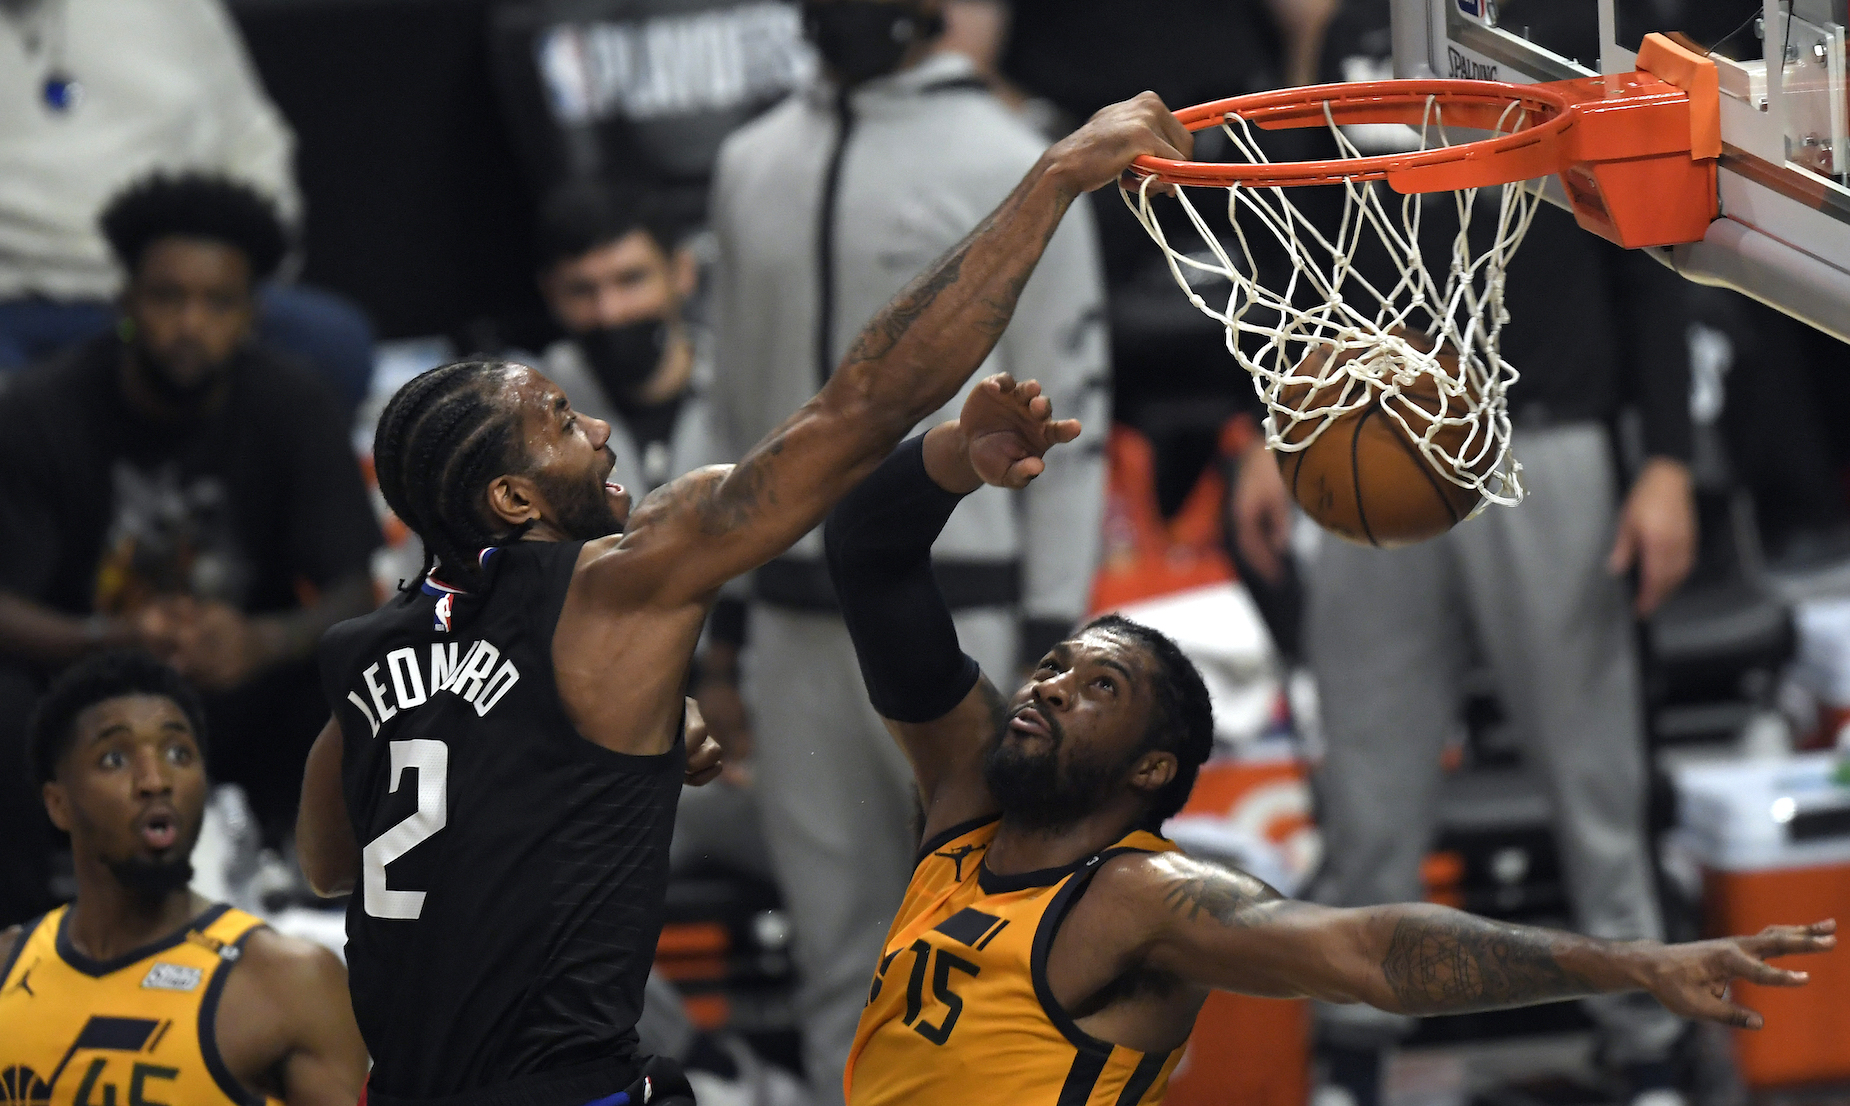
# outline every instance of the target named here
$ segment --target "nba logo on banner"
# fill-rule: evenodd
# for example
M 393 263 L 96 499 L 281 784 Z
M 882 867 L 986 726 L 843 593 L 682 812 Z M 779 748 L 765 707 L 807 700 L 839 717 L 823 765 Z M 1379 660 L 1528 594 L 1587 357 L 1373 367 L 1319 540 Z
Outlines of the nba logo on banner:
M 438 598 L 434 611 L 434 629 L 443 632 L 450 632 L 452 625 L 454 595 L 447 593 Z

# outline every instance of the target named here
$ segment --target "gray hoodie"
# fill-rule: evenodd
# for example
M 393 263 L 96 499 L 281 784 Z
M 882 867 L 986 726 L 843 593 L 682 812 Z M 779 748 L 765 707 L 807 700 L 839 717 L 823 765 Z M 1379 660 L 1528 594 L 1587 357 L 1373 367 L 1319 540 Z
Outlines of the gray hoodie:
M 1010 193 L 1048 143 L 981 87 L 967 58 L 943 53 L 911 69 L 864 84 L 848 97 L 845 129 L 838 94 L 828 81 L 818 81 L 734 134 L 721 149 L 710 210 L 718 247 L 714 299 L 716 417 L 737 453 L 750 447 L 812 396 L 863 326 L 920 271 L 963 238 Z M 933 550 L 953 607 L 1018 605 L 1023 618 L 1070 623 L 1084 613 L 1099 546 L 1109 394 L 1108 336 L 1095 230 L 1083 196 L 1054 235 L 1005 335 L 973 380 L 1000 371 L 1041 382 L 1058 416 L 1084 419 L 1085 436 L 1056 452 L 1046 473 L 1020 493 L 987 488 L 962 503 Z M 805 587 L 823 576 L 819 530 L 757 576 L 759 598 L 785 606 L 827 607 L 804 600 Z M 829 200 L 828 292 L 822 293 L 824 196 Z M 956 416 L 962 395 L 921 424 L 922 428 Z M 829 349 L 818 351 L 818 332 L 825 329 Z

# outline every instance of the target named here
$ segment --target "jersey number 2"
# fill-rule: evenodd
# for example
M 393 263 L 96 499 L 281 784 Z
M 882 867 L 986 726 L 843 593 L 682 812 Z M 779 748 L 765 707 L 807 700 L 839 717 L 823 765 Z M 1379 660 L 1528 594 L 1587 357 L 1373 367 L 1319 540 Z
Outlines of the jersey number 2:
M 390 792 L 397 792 L 406 769 L 416 770 L 417 810 L 372 841 L 363 849 L 363 892 L 366 912 L 374 917 L 394 919 L 418 919 L 427 893 L 420 890 L 397 890 L 387 887 L 386 867 L 447 825 L 447 786 L 448 746 L 441 741 L 426 739 L 390 741 Z

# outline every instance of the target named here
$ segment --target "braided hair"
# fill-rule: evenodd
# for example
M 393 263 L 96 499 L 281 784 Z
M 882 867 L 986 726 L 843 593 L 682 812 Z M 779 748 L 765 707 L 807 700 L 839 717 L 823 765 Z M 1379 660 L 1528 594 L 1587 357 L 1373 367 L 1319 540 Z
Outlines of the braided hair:
M 422 539 L 426 557 L 417 578 L 404 586 L 414 589 L 441 563 L 447 584 L 477 591 L 484 582 L 479 551 L 518 536 L 493 522 L 485 507 L 484 488 L 498 475 L 525 471 L 528 466 L 520 445 L 520 413 L 515 407 L 498 401 L 499 385 L 511 361 L 469 360 L 443 365 L 420 374 L 398 390 L 379 417 L 373 453 L 379 486 L 389 508 Z

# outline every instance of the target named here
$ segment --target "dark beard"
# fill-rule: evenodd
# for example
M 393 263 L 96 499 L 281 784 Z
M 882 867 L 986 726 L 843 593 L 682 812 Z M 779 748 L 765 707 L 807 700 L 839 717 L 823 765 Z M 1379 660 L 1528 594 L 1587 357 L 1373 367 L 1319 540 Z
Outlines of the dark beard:
M 1041 715 L 1054 739 L 1051 748 L 1043 753 L 1021 753 L 1000 733 L 985 756 L 984 780 L 1009 824 L 1028 830 L 1048 832 L 1070 827 L 1101 806 L 1127 765 L 1080 761 L 1071 764 L 1062 774 L 1057 755 L 1065 740 L 1063 731 L 1053 718 Z
M 591 483 L 578 479 L 554 478 L 545 474 L 536 474 L 534 480 L 557 515 L 550 521 L 567 534 L 570 540 L 591 540 L 622 532 L 623 526 L 611 506 L 602 481 Z
M 162 898 L 189 885 L 195 873 L 188 857 L 184 855 L 171 860 L 157 861 L 138 857 L 104 862 L 118 882 L 126 889 L 139 897 L 152 900 Z

